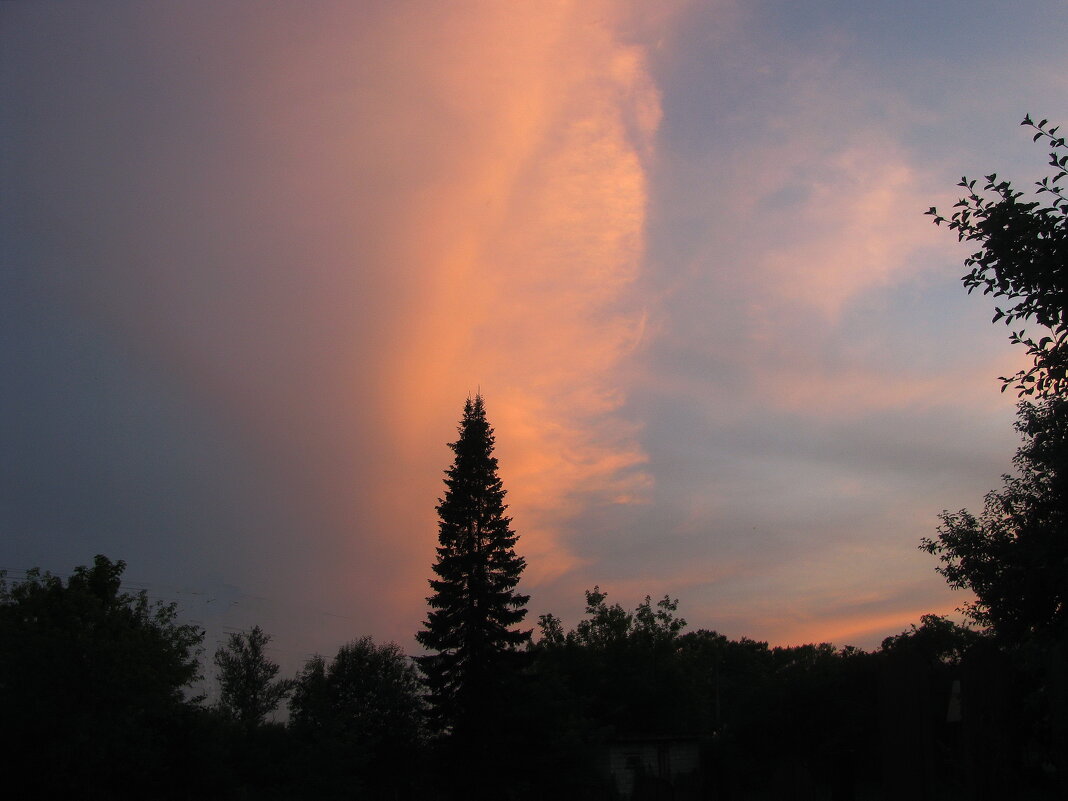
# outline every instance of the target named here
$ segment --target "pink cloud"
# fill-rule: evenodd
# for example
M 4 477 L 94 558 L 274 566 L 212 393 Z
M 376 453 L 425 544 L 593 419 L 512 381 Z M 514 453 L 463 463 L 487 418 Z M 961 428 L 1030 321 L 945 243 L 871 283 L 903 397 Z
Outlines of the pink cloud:
M 642 503 L 651 484 L 637 424 L 621 412 L 626 389 L 618 377 L 642 335 L 644 310 L 633 289 L 644 258 L 649 165 L 661 110 L 644 46 L 631 42 L 636 25 L 646 24 L 623 4 L 578 2 L 520 5 L 482 2 L 444 8 L 431 3 L 322 5 L 301 13 L 274 6 L 234 24 L 233 9 L 186 15 L 159 8 L 127 22 L 136 35 L 121 42 L 162 101 L 143 110 L 107 83 L 80 88 L 110 115 L 134 118 L 140 138 L 108 137 L 95 155 L 107 175 L 75 185 L 69 202 L 92 213 L 74 245 L 97 270 L 62 277 L 61 286 L 81 309 L 135 344 L 143 362 L 163 367 L 256 469 L 248 484 L 269 523 L 246 543 L 247 572 L 262 578 L 282 569 L 317 570 L 316 591 L 338 606 L 356 609 L 393 637 L 406 635 L 422 615 L 436 532 L 434 507 L 463 398 L 481 387 L 497 432 L 501 465 L 533 586 L 580 563 L 559 538 L 562 525 L 586 499 L 617 505 Z M 105 198 L 85 187 L 108 186 Z
M 447 96 L 479 95 L 484 105 L 470 122 L 484 138 L 475 150 L 453 155 L 462 160 L 464 181 L 428 187 L 420 198 L 426 225 L 417 255 L 425 289 L 404 315 L 411 325 L 393 353 L 396 384 L 403 387 L 392 414 L 402 449 L 425 468 L 427 447 L 466 394 L 480 387 L 497 431 L 502 470 L 534 584 L 572 570 L 578 563 L 559 539 L 559 525 L 588 498 L 623 504 L 640 502 L 650 483 L 636 425 L 618 413 L 625 396 L 617 374 L 641 335 L 645 315 L 632 290 L 644 253 L 648 158 L 659 118 L 659 96 L 648 73 L 642 48 L 619 42 L 613 28 L 613 6 L 565 5 L 533 27 L 510 15 L 491 21 L 471 20 L 481 40 L 522 39 L 521 50 L 538 53 L 527 63 L 514 64 L 507 49 L 454 75 L 438 89 Z M 499 75 L 489 92 L 481 75 Z M 506 124 L 486 124 L 486 113 Z

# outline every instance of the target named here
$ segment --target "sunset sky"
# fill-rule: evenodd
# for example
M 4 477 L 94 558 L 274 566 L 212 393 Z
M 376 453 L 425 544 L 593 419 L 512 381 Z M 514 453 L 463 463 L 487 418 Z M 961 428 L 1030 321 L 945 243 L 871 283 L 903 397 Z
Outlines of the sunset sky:
M 631 609 L 647 594 L 676 596 L 690 626 L 787 645 L 822 640 L 871 648 L 928 612 L 950 613 L 967 598 L 948 589 L 917 542 L 934 534 L 941 509 L 975 508 L 1012 465 L 1014 398 L 996 379 L 1023 364 L 984 296 L 967 296 L 959 281 L 966 249 L 922 212 L 953 205 L 960 177 L 997 172 L 1025 187 L 1043 172 L 1046 154 L 1018 124 L 1025 112 L 1068 123 L 1068 2 L 863 0 L 215 2 L 3 3 L 0 13 L 0 562 L 15 579 L 34 564 L 64 574 L 99 553 L 128 561 L 127 585 L 171 602 L 208 629 L 208 653 L 227 632 L 258 624 L 275 635 L 274 655 L 290 673 L 309 655 L 367 633 L 415 652 L 436 542 L 436 506 L 465 397 L 483 393 L 526 571 L 531 623 L 550 610 L 573 626 L 594 584 Z

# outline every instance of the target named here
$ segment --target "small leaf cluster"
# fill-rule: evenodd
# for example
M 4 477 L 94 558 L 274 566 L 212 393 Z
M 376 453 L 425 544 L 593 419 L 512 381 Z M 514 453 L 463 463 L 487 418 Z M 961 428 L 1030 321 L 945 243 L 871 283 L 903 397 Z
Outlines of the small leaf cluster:
M 995 309 L 993 322 L 1003 321 L 1008 326 L 1022 322 L 1034 322 L 1047 332 L 1037 337 L 1028 334 L 1024 328 L 1014 328 L 1009 336 L 1012 343 L 1025 345 L 1033 366 L 1002 378 L 1002 391 L 1013 385 L 1021 396 L 1052 397 L 1068 392 L 1068 200 L 1064 187 L 1058 185 L 1068 174 L 1068 147 L 1057 126 L 1049 127 L 1046 119 L 1036 123 L 1027 115 L 1021 124 L 1035 129 L 1033 141 L 1045 140 L 1050 149 L 1049 164 L 1054 173 L 1036 182 L 1035 197 L 1047 195 L 1052 201 L 1044 205 L 1043 199 L 1029 200 L 1009 182 L 991 172 L 980 191 L 976 180 L 963 177 L 958 185 L 968 193 L 953 206 L 957 210 L 947 219 L 932 206 L 927 212 L 938 226 L 946 222 L 962 242 L 977 242 L 980 248 L 964 261 L 969 272 L 961 278 L 969 293 L 978 288 L 997 299 L 1004 299 Z

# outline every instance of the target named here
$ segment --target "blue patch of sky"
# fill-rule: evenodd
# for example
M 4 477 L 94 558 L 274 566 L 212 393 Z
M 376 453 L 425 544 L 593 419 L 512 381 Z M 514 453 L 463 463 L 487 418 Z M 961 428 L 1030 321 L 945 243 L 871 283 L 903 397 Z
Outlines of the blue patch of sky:
M 826 57 L 837 80 L 848 81 L 840 125 L 861 115 L 868 120 L 882 119 L 920 160 L 940 161 L 940 153 L 998 149 L 998 136 L 992 143 L 990 126 L 1004 126 L 1001 141 L 1012 147 L 1011 128 L 1026 111 L 1054 117 L 1064 106 L 1060 80 L 1064 64 L 1063 43 L 1068 33 L 1068 7 L 1062 2 L 1036 2 L 1010 7 L 1001 2 L 933 3 L 914 0 L 900 3 L 860 3 L 849 0 L 814 2 L 769 2 L 745 6 L 743 16 L 730 18 L 739 28 L 731 38 L 715 37 L 720 10 L 698 4 L 675 32 L 673 40 L 654 61 L 654 71 L 664 91 L 661 141 L 672 150 L 688 157 L 705 152 L 710 146 L 731 148 L 754 137 L 755 107 L 771 112 L 789 99 L 791 65 L 812 57 Z M 903 125 L 897 119 L 899 99 L 913 112 Z M 954 128 L 948 129 L 945 121 L 951 108 Z

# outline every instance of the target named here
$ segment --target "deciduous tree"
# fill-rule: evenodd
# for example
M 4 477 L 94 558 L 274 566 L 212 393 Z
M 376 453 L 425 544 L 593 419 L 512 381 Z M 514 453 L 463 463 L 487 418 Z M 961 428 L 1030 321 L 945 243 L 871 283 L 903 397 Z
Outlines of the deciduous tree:
M 572 631 L 565 633 L 561 621 L 550 613 L 539 617 L 541 636 L 536 651 L 538 668 L 565 675 L 574 695 L 582 701 L 590 718 L 611 726 L 616 732 L 633 735 L 674 734 L 694 729 L 694 703 L 679 692 L 683 683 L 678 643 L 686 621 L 677 615 L 678 601 L 667 596 L 654 603 L 649 595 L 630 613 L 619 604 L 607 602 L 607 594 L 598 587 L 586 591 L 585 616 Z
M 226 646 L 218 648 L 214 656 L 221 692 L 220 707 L 235 720 L 250 729 L 262 724 L 264 720 L 292 690 L 293 681 L 288 679 L 275 680 L 280 667 L 266 655 L 265 649 L 272 638 L 257 625 L 247 632 L 231 633 Z
M 969 292 L 979 288 L 999 301 L 992 322 L 1004 321 L 1005 325 L 1030 321 L 1044 329 L 1046 335 L 1028 335 L 1023 328 L 1012 331 L 1011 341 L 1025 345 L 1033 361 L 1033 367 L 1003 379 L 1003 390 L 1014 383 L 1022 396 L 1063 397 L 1068 389 L 1068 197 L 1060 183 L 1068 174 L 1068 149 L 1058 126 L 1048 127 L 1047 119 L 1035 124 L 1028 114 L 1021 124 L 1035 129 L 1034 141 L 1044 140 L 1050 148 L 1049 165 L 1054 172 L 1038 181 L 1035 198 L 1027 198 L 995 173 L 986 176 L 982 191 L 976 189 L 977 180 L 963 177 L 958 185 L 967 191 L 948 220 L 933 207 L 927 212 L 937 225 L 946 222 L 962 242 L 977 242 L 979 249 L 964 261 L 969 270 L 962 279 Z
M 977 242 L 981 248 L 966 260 L 965 286 L 1008 301 L 995 309 L 993 322 L 1034 322 L 1048 332 L 1044 337 L 1030 336 L 1022 329 L 1012 332 L 1012 340 L 1025 346 L 1033 360 L 1032 367 L 1003 380 L 1003 389 L 1014 384 L 1021 396 L 1035 399 L 1020 405 L 1017 426 L 1025 441 L 1015 457 L 1016 475 L 1004 475 L 1002 489 L 988 493 L 983 512 L 944 513 L 937 538 L 924 540 L 921 547 L 940 558 L 939 570 L 953 587 L 970 589 L 977 600 L 965 606 L 971 617 L 1007 641 L 1017 643 L 1036 635 L 1065 638 L 1068 621 L 1068 350 L 1068 201 L 1059 183 L 1067 177 L 1068 154 L 1063 137 L 1044 120 L 1035 124 L 1028 115 L 1021 124 L 1035 129 L 1034 141 L 1044 140 L 1051 148 L 1048 161 L 1054 172 L 1037 183 L 1036 199 L 1028 200 L 1008 182 L 988 174 L 983 191 L 978 191 L 975 180 L 961 179 L 967 193 L 947 222 L 961 241 Z M 947 221 L 932 207 L 936 225 Z
M 395 797 L 418 797 L 415 791 L 423 733 L 423 689 L 416 667 L 395 643 L 377 645 L 369 635 L 342 646 L 330 662 L 318 655 L 311 658 L 298 676 L 290 702 L 291 726 L 302 752 L 308 774 L 304 779 L 304 789 L 319 797 L 351 797 L 361 786 L 370 797 Z
M 3 753 L 23 776 L 33 776 L 36 795 L 47 796 L 93 788 L 103 797 L 133 786 L 158 798 L 179 792 L 174 771 L 180 762 L 176 746 L 188 736 L 194 711 L 184 694 L 199 675 L 197 656 L 203 633 L 194 626 L 178 623 L 175 605 L 149 602 L 146 592 L 122 592 L 121 579 L 126 563 L 97 555 L 92 567 L 77 567 L 68 580 L 32 569 L 24 580 L 9 586 L 0 580 L 0 707 L 3 711 Z
M 1020 404 L 1016 427 L 1025 439 L 1015 458 L 1016 475 L 1004 475 L 1002 488 L 988 493 L 982 513 L 943 513 L 936 539 L 925 539 L 920 546 L 940 559 L 939 569 L 952 587 L 972 590 L 976 599 L 965 610 L 994 635 L 996 648 L 988 648 L 987 695 L 1002 700 L 987 710 L 988 732 L 1010 732 L 1015 749 L 1027 740 L 1031 743 L 1011 760 L 1022 775 L 1028 763 L 1044 763 L 1057 774 L 1062 795 L 1068 787 L 1068 691 L 1065 678 L 1068 674 L 1068 199 L 1061 183 L 1068 175 L 1068 147 L 1056 128 L 1026 116 L 1022 124 L 1035 130 L 1034 141 L 1044 140 L 1051 149 L 1048 162 L 1054 172 L 1037 182 L 1036 199 L 1029 199 L 995 174 L 987 175 L 983 191 L 965 177 L 960 184 L 968 191 L 947 223 L 962 241 L 978 242 L 980 249 L 965 261 L 970 270 L 963 279 L 969 291 L 979 288 L 1004 302 L 996 308 L 993 321 L 1037 323 L 1044 335 L 1028 334 L 1023 328 L 1013 331 L 1011 340 L 1026 347 L 1033 366 L 1003 380 L 1003 390 L 1012 385 L 1025 400 Z M 1015 674 L 998 684 L 990 678 L 1011 669 Z M 988 745 L 990 754 L 1005 754 L 1005 744 Z M 1003 774 L 1005 787 L 1019 782 Z M 937 224 L 947 221 L 931 208 Z M 997 658 L 1006 664 L 992 671 Z

